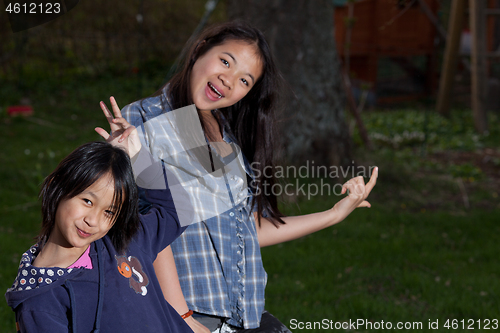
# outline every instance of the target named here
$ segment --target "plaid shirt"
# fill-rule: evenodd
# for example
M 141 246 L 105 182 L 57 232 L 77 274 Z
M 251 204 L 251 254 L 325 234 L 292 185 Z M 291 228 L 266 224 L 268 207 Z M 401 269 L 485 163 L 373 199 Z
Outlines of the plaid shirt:
M 224 173 L 222 178 L 225 185 L 225 191 L 210 189 L 211 193 L 218 192 L 208 197 L 199 184 L 194 189 L 185 188 L 190 193 L 195 212 L 202 217 L 207 217 L 199 223 L 191 224 L 181 236 L 171 244 L 182 290 L 189 309 L 202 313 L 228 318 L 227 323 L 240 327 L 252 328 L 259 327 L 265 301 L 264 293 L 267 280 L 267 275 L 263 267 L 253 212 L 251 208 L 251 193 L 244 180 L 236 173 Z M 167 129 L 157 130 L 147 129 L 150 121 L 171 111 L 160 95 L 132 103 L 123 108 L 122 114 L 129 122 L 142 130 L 143 138 L 154 156 L 164 159 L 176 154 L 176 135 Z M 222 121 L 223 139 L 226 143 L 234 143 L 235 140 L 223 115 L 219 114 Z M 168 163 L 172 164 L 179 163 L 177 170 L 194 167 L 184 165 L 188 159 L 171 159 Z M 238 158 L 243 163 L 246 173 L 251 174 L 250 167 L 240 152 Z M 182 180 L 182 175 L 176 175 Z

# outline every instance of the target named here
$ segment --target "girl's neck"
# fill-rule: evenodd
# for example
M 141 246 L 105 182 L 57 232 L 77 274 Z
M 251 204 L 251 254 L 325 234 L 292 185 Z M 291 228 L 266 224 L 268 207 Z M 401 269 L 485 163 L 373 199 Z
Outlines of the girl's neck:
M 218 121 L 210 110 L 200 110 L 201 121 L 203 125 L 207 137 L 210 142 L 222 142 L 223 138 L 220 126 Z
M 221 129 L 220 124 L 217 118 L 213 115 L 212 111 L 200 111 L 202 120 L 207 138 L 211 145 L 220 156 L 224 157 L 232 153 L 232 149 L 230 145 L 226 143 L 223 139 L 223 135 Z
M 49 240 L 43 246 L 41 251 L 35 259 L 32 264 L 33 266 L 38 267 L 60 267 L 65 268 L 71 265 L 78 260 L 87 248 L 65 247 L 59 245 Z

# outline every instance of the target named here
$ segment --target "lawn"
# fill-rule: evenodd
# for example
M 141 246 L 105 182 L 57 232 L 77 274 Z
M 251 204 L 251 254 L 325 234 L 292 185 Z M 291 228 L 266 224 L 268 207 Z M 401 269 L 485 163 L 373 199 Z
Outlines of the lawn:
M 403 109 L 366 112 L 363 117 L 375 147 L 372 152 L 358 147 L 355 152 L 355 165 L 368 167 L 378 165 L 380 169 L 378 182 L 369 199 L 373 208 L 358 209 L 340 224 L 293 242 L 263 249 L 263 256 L 269 277 L 266 307 L 294 331 L 322 331 L 336 327 L 341 331 L 367 332 L 385 328 L 397 328 L 398 323 L 407 331 L 464 331 L 500 327 L 500 266 L 497 261 L 500 212 L 500 151 L 499 114 L 489 114 L 490 130 L 486 135 L 475 135 L 470 110 L 455 110 L 448 120 L 427 109 Z M 284 206 L 288 214 L 309 213 L 330 208 L 339 197 L 317 196 L 309 200 L 304 196 L 288 198 Z M 353 141 L 360 144 L 359 136 L 354 128 Z
M 365 319 L 365 325 L 340 331 L 371 331 L 367 325 L 407 323 L 421 323 L 424 330 L 437 321 L 440 331 L 446 331 L 445 322 L 458 325 L 454 332 L 461 331 L 473 322 L 473 328 L 485 327 L 487 320 L 500 320 L 500 267 L 497 260 L 500 211 L 499 199 L 500 133 L 497 114 L 490 115 L 490 133 L 484 136 L 474 134 L 469 110 L 456 110 L 450 119 L 441 118 L 428 109 L 413 108 L 402 110 L 379 110 L 364 113 L 363 117 L 375 146 L 375 150 L 369 151 L 361 147 L 358 134 L 353 130 L 355 165 L 380 166 L 379 182 L 369 198 L 373 208 L 359 209 L 340 224 L 296 241 L 263 249 L 263 256 L 268 274 L 267 309 L 290 327 L 318 323 L 336 326 Z M 66 82 L 47 81 L 23 82 L 22 88 L 15 82 L 2 83 L 0 94 L 0 210 L 0 289 L 5 291 L 13 282 L 21 254 L 32 244 L 40 223 L 39 205 L 37 195 L 42 180 L 65 155 L 82 143 L 100 138 L 92 128 L 105 125 L 98 103 L 113 94 L 121 106 L 153 92 L 161 82 L 144 80 L 139 93 L 136 78 L 84 77 Z M 339 196 L 314 196 L 309 199 L 301 195 L 285 198 L 283 205 L 286 214 L 308 213 L 330 208 Z M 28 97 L 36 111 L 30 118 L 11 118 L 6 115 L 6 106 L 18 103 L 22 97 Z M 0 302 L 0 332 L 14 332 L 14 315 L 4 302 Z M 307 184 L 322 181 L 318 179 L 299 179 Z

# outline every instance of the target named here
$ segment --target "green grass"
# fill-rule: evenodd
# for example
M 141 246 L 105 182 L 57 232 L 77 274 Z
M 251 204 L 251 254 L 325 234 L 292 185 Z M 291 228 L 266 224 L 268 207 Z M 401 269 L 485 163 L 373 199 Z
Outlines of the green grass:
M 263 249 L 264 264 L 269 275 L 266 303 L 268 310 L 289 326 L 293 319 L 303 322 L 321 321 L 326 318 L 335 322 L 363 319 L 374 322 L 422 322 L 427 325 L 429 319 L 443 322 L 447 319 L 488 319 L 498 318 L 500 301 L 499 262 L 495 260 L 498 247 L 495 237 L 500 231 L 498 223 L 499 213 L 475 211 L 461 217 L 454 217 L 442 212 L 409 213 L 389 211 L 375 204 L 373 208 L 356 211 L 340 224 L 296 241 Z M 312 212 L 316 209 L 302 209 L 302 213 Z M 325 210 L 331 205 L 323 200 Z M 360 327 L 357 332 L 368 331 Z
M 380 179 L 370 198 L 373 208 L 357 210 L 342 223 L 296 241 L 263 249 L 264 262 L 268 273 L 266 308 L 289 326 L 292 319 L 302 322 L 312 322 L 327 319 L 337 323 L 362 319 L 374 322 L 422 322 L 425 329 L 430 321 L 439 320 L 441 332 L 446 319 L 500 319 L 500 266 L 497 260 L 500 211 L 498 191 L 491 179 L 491 172 L 480 168 L 472 161 L 452 165 L 445 159 L 437 159 L 434 154 L 442 152 L 474 152 L 500 143 L 498 124 L 490 120 L 490 135 L 474 138 L 468 110 L 456 111 L 450 119 L 442 119 L 428 111 L 427 120 L 422 110 L 395 111 L 364 113 L 364 118 L 370 133 L 379 133 L 393 140 L 395 136 L 427 129 L 427 141 L 418 141 L 420 136 L 398 141 L 398 145 L 375 139 L 376 149 L 370 152 L 358 147 L 354 153 L 356 165 L 379 165 Z M 38 231 L 40 218 L 37 196 L 42 179 L 72 150 L 84 142 L 100 139 L 92 128 L 106 125 L 97 103 L 113 94 L 121 106 L 153 92 L 161 83 L 161 79 L 144 80 L 140 94 L 134 77 L 109 78 L 83 77 L 58 83 L 48 80 L 25 82 L 23 92 L 12 82 L 3 83 L 0 92 L 0 201 L 0 289 L 5 291 L 13 282 L 21 254 L 31 245 Z M 303 214 L 330 208 L 339 197 L 317 196 L 310 200 L 299 196 L 290 200 L 285 209 L 287 214 Z M 30 118 L 10 118 L 5 114 L 7 106 L 17 104 L 22 97 L 29 97 L 36 113 Z M 0 302 L 0 332 L 14 332 L 14 315 L 4 302 Z M 458 182 L 463 181 L 471 209 L 465 209 Z M 359 143 L 359 137 L 354 132 L 354 142 Z M 356 332 L 368 331 L 360 327 Z
M 373 141 L 374 149 L 370 151 L 358 146 L 355 155 L 355 165 L 380 167 L 378 183 L 369 198 L 373 208 L 356 210 L 342 223 L 299 240 L 263 249 L 263 256 L 269 277 L 266 302 L 268 310 L 290 327 L 297 327 L 298 322 L 314 324 L 354 322 L 363 320 L 374 323 L 422 323 L 423 331 L 429 331 L 429 321 L 435 323 L 438 319 L 438 331 L 448 331 L 445 326 L 447 320 L 458 320 L 458 325 L 454 331 L 462 332 L 474 320 L 473 328 L 484 327 L 484 319 L 500 319 L 500 264 L 495 259 L 497 254 L 500 213 L 499 189 L 500 169 L 493 158 L 484 163 L 482 154 L 489 149 L 499 156 L 498 145 L 500 138 L 497 114 L 489 114 L 490 130 L 488 135 L 481 136 L 474 134 L 471 110 L 455 110 L 449 120 L 427 110 L 406 109 L 365 113 L 363 118 Z M 284 206 L 287 214 L 292 215 L 316 212 L 332 207 L 339 198 L 334 196 L 317 196 L 310 200 L 300 195 Z M 375 330 L 361 325 L 355 329 L 339 330 L 361 332 Z M 360 139 L 355 129 L 353 142 L 360 144 Z M 427 131 L 425 135 L 409 135 L 420 130 Z M 309 331 L 325 331 L 313 326 Z M 470 206 L 465 207 L 464 192 Z M 457 156 L 452 162 L 446 156 Z M 477 153 L 481 158 L 470 158 Z

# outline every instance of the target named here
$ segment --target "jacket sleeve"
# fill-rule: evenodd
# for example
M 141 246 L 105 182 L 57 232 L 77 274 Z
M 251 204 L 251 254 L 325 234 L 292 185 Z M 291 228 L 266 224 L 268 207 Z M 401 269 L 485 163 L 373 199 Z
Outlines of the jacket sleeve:
M 49 312 L 29 310 L 30 311 L 22 311 L 16 315 L 16 324 L 18 332 L 25 333 L 31 333 L 35 332 L 46 333 L 66 333 L 70 331 L 69 323 L 68 318 L 59 316 Z
M 149 251 L 155 256 L 171 243 L 184 231 L 185 227 L 191 223 L 194 216 L 192 207 L 189 196 L 177 179 L 174 174 L 165 169 L 161 161 L 154 161 L 149 152 L 143 147 L 134 159 L 133 164 L 134 173 L 140 191 L 151 205 L 147 214 L 141 215 L 145 238 L 143 242 L 149 247 Z

